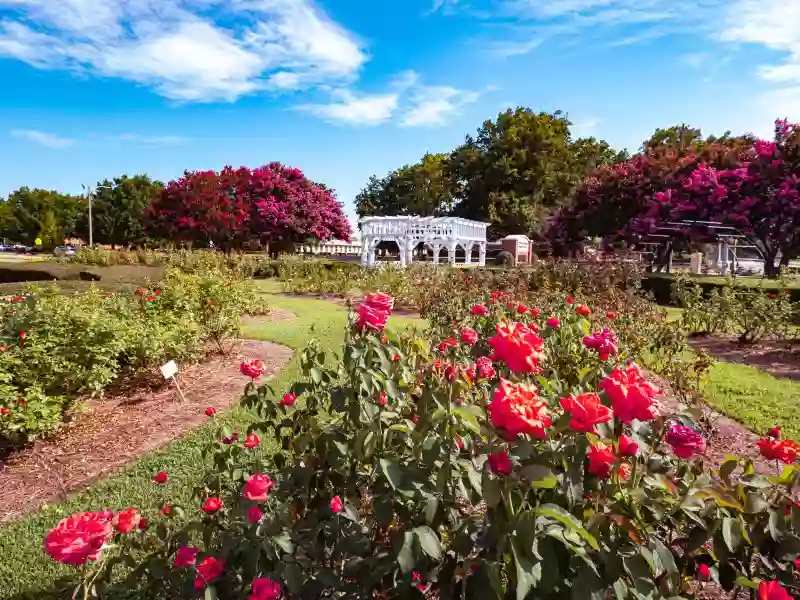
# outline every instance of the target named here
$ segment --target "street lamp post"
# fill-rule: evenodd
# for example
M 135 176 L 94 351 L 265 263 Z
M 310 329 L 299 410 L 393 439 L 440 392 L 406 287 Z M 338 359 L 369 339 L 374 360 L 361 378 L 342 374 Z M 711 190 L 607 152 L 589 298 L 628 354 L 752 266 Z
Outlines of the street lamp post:
M 88 222 L 89 248 L 93 247 L 93 229 L 92 206 L 92 194 L 90 186 L 82 185 L 87 197 L 88 205 Z M 113 186 L 97 185 L 95 189 L 113 189 Z

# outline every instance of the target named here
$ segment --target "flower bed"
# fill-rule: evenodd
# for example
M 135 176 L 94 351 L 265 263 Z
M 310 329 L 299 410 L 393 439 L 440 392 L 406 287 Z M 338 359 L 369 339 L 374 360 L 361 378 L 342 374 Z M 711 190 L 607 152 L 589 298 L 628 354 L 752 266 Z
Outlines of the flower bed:
M 227 340 L 238 332 L 239 319 L 249 306 L 248 294 L 242 284 L 215 277 L 193 276 L 171 271 L 159 285 L 138 289 L 132 294 L 110 293 L 93 288 L 81 295 L 62 295 L 57 288 L 49 288 L 9 298 L 0 305 L 0 444 L 17 444 L 50 434 L 60 426 L 65 413 L 80 396 L 100 394 L 122 374 L 134 375 L 171 359 L 196 359 L 209 344 L 222 351 Z
M 625 317 L 561 296 L 550 298 L 548 307 L 521 303 L 515 295 L 498 291 L 459 313 L 433 314 L 426 337 L 387 334 L 383 329 L 394 302 L 385 294 L 369 295 L 356 311 L 342 353 L 333 368 L 313 343 L 301 358 L 304 375 L 274 403 L 266 386 L 258 385 L 259 365 L 244 364 L 241 371 L 252 378 L 242 402 L 258 411 L 262 420 L 240 436 L 221 430 L 218 443 L 209 449 L 216 467 L 192 506 L 165 505 L 158 514 L 141 514 L 134 508 L 77 515 L 58 524 L 44 542 L 52 559 L 82 567 L 80 594 L 99 592 L 121 563 L 136 567 L 125 586 L 154 584 L 165 597 L 247 598 L 253 600 L 316 598 L 414 598 L 421 594 L 443 598 L 693 598 L 711 581 L 727 590 L 750 589 L 762 599 L 788 599 L 798 588 L 795 562 L 800 556 L 800 509 L 793 501 L 798 447 L 773 430 L 758 443 L 763 455 L 788 465 L 774 477 L 755 473 L 752 460 L 731 458 L 712 472 L 701 461 L 707 443 L 688 413 L 671 414 L 659 403 L 659 390 L 643 378 L 629 350 L 639 343 L 636 330 L 624 327 Z M 248 455 L 267 436 L 281 441 L 270 465 Z M 154 472 L 154 487 L 165 477 Z

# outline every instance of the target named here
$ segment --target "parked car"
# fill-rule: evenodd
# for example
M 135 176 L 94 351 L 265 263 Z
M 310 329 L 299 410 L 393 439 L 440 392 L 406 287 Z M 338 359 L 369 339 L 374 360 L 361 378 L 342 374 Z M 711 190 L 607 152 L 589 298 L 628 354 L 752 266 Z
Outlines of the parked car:
M 70 246 L 58 246 L 54 249 L 53 254 L 58 257 L 68 257 L 76 255 L 74 247 Z

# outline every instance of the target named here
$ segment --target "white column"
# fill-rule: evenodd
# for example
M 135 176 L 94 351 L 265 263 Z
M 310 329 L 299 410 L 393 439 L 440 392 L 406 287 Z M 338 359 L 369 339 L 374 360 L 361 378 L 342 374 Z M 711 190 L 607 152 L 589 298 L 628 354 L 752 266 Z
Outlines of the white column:
M 408 237 L 406 241 L 407 251 L 407 260 L 406 258 L 407 265 L 411 265 L 413 262 L 413 253 L 416 246 L 416 240 L 410 237 Z
M 448 250 L 448 261 L 450 265 L 454 265 L 456 260 L 456 249 L 458 245 L 456 241 L 450 241 L 447 246 Z
M 486 266 L 486 242 L 479 242 L 479 263 L 478 261 L 479 266 Z
M 366 235 L 362 236 L 361 261 L 361 266 L 369 266 L 369 251 L 371 239 L 371 236 Z
M 464 245 L 465 251 L 465 262 L 466 266 L 471 264 L 471 259 L 472 251 L 474 246 L 474 242 L 469 242 Z
M 399 262 L 401 267 L 407 267 L 407 244 L 405 238 L 398 238 L 397 243 L 399 251 Z
M 441 249 L 441 244 L 437 244 L 435 243 L 432 245 L 433 249 L 433 264 L 438 266 L 439 262 L 439 253 Z

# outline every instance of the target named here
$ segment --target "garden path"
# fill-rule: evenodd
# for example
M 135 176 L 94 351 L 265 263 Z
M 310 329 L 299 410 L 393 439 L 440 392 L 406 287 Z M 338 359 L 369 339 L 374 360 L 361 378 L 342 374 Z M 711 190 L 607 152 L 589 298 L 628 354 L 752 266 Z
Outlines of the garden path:
M 209 406 L 221 412 L 239 399 L 246 381 L 238 371 L 241 360 L 261 359 L 265 366 L 265 377 L 271 377 L 290 361 L 293 353 L 288 347 L 264 341 L 239 340 L 225 356 L 215 355 L 199 363 L 181 368 L 178 379 L 186 401 L 181 401 L 173 385 L 162 382 L 155 388 L 145 386 L 87 401 L 85 412 L 81 412 L 52 439 L 38 442 L 28 448 L 14 454 L 0 464 L 0 523 L 14 519 L 47 503 L 64 499 L 71 493 L 112 472 L 120 470 L 134 459 L 150 452 L 208 421 L 205 411 Z M 280 315 L 268 315 L 272 320 Z

